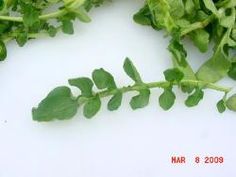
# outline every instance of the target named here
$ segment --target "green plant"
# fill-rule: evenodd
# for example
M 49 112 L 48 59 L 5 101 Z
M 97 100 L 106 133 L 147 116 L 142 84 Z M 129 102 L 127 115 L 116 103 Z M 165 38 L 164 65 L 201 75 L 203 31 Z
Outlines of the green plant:
M 172 37 L 169 47 L 170 52 L 173 54 L 173 62 L 174 66 L 180 69 L 190 79 L 197 79 L 209 82 L 214 82 L 218 81 L 224 77 L 229 73 L 229 76 L 234 79 L 236 78 L 236 67 L 235 63 L 236 56 L 233 52 L 236 48 L 236 24 L 235 20 L 236 16 L 236 0 L 159 0 L 146 0 L 144 7 L 136 14 L 134 16 L 134 20 L 139 24 L 152 26 L 156 30 L 164 29 L 168 35 Z M 213 54 L 211 58 L 202 65 L 195 74 L 188 63 L 187 59 L 187 54 L 180 41 L 186 37 L 191 39 L 194 45 L 198 48 L 200 52 L 207 52 L 209 49 L 209 44 L 212 40 L 214 44 Z M 181 49 L 181 53 L 177 51 Z
M 231 88 L 226 88 L 209 82 L 197 80 L 188 80 L 184 79 L 184 74 L 177 68 L 168 69 L 164 73 L 165 81 L 146 83 L 142 80 L 140 75 L 136 68 L 133 64 L 130 59 L 126 58 L 123 67 L 126 74 L 133 80 L 134 84 L 132 85 L 121 87 L 118 88 L 113 77 L 110 73 L 103 69 L 97 69 L 92 72 L 92 79 L 86 77 L 82 77 L 68 80 L 70 85 L 80 89 L 81 93 L 82 94 L 74 96 L 69 87 L 64 86 L 58 87 L 51 91 L 45 99 L 41 102 L 37 108 L 33 108 L 33 119 L 37 121 L 51 121 L 56 119 L 60 120 L 64 120 L 72 118 L 77 113 L 77 109 L 83 106 L 83 113 L 85 117 L 89 119 L 96 115 L 100 109 L 102 103 L 101 99 L 105 97 L 111 97 L 107 105 L 108 110 L 113 111 L 117 110 L 120 106 L 122 102 L 122 95 L 128 92 L 137 92 L 138 94 L 131 99 L 130 104 L 131 108 L 134 110 L 142 108 L 148 105 L 151 92 L 151 89 L 159 88 L 164 90 L 163 91 L 159 98 L 159 105 L 165 110 L 169 110 L 174 104 L 176 97 L 173 91 L 173 86 L 182 87 L 183 92 L 189 95 L 184 104 L 189 107 L 196 106 L 202 99 L 204 94 L 203 89 L 210 89 L 222 92 L 224 96 L 217 104 L 218 111 L 222 113 L 227 108 L 236 111 L 236 96 L 234 95 L 227 99 L 227 95 L 231 90 Z M 101 91 L 94 91 L 94 85 Z
M 6 43 L 12 40 L 16 40 L 17 44 L 21 47 L 25 45 L 28 40 L 33 39 L 44 36 L 48 36 L 53 37 L 60 31 L 61 31 L 67 34 L 74 34 L 73 22 L 77 19 L 83 22 L 90 22 L 90 19 L 87 13 L 91 8 L 99 6 L 103 3 L 104 0 L 0 0 L 0 61 L 4 60 L 7 56 Z M 55 11 L 49 10 L 57 8 Z M 17 16 L 13 16 L 12 14 L 17 14 Z
M 142 25 L 150 26 L 156 30 L 164 30 L 167 36 L 171 37 L 170 43 L 168 49 L 172 55 L 173 68 L 164 72 L 167 81 L 150 83 L 144 83 L 130 60 L 126 60 L 124 69 L 129 76 L 135 81 L 135 85 L 119 88 L 117 87 L 111 74 L 102 69 L 94 71 L 92 79 L 86 78 L 73 79 L 69 81 L 70 85 L 78 87 L 81 91 L 81 95 L 77 97 L 73 97 L 68 87 L 59 87 L 54 90 L 40 103 L 38 108 L 33 108 L 33 116 L 35 120 L 44 121 L 55 119 L 67 119 L 72 117 L 77 111 L 78 106 L 84 104 L 84 115 L 89 118 L 95 115 L 101 106 L 101 98 L 112 95 L 113 96 L 108 105 L 108 110 L 116 110 L 120 106 L 123 93 L 131 91 L 138 91 L 139 94 L 132 99 L 130 103 L 133 109 L 141 108 L 148 104 L 150 93 L 150 89 L 157 87 L 163 88 L 165 92 L 159 97 L 160 106 L 165 110 L 169 110 L 174 103 L 175 95 L 172 90 L 172 86 L 179 86 L 183 92 L 191 94 L 185 102 L 186 105 L 190 107 L 197 105 L 204 95 L 203 89 L 208 88 L 224 92 L 224 96 L 217 104 L 218 112 L 224 112 L 226 108 L 236 111 L 236 96 L 226 97 L 231 88 L 226 88 L 216 85 L 215 83 L 228 75 L 236 81 L 236 0 L 144 0 L 144 6 L 132 17 L 136 22 Z M 74 34 L 73 23 L 77 18 L 83 22 L 91 22 L 87 12 L 92 8 L 102 5 L 106 0 L 0 0 L 0 60 L 4 60 L 7 56 L 6 42 L 15 39 L 19 46 L 23 46 L 28 40 L 43 36 L 49 36 L 54 37 L 59 30 L 67 34 Z M 209 43 L 214 45 L 212 56 L 195 73 L 187 60 L 187 53 L 182 42 L 183 38 L 189 38 L 200 52 L 206 52 L 210 50 Z M 94 84 L 103 91 L 99 92 L 94 92 L 92 88 Z M 52 7 L 58 7 L 56 11 L 51 12 Z

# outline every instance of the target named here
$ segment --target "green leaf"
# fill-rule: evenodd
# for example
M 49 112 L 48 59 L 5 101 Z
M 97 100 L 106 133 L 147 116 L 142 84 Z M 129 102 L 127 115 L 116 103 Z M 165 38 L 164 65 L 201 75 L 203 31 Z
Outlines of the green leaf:
M 2 34 L 6 32 L 8 32 L 9 29 L 12 25 L 8 22 L 1 22 L 0 25 L 0 34 Z
M 144 90 L 140 90 L 138 95 L 135 96 L 131 99 L 130 104 L 131 108 L 134 110 L 141 108 L 142 108 L 148 105 L 150 96 L 150 90 L 148 89 L 142 89 Z
M 226 75 L 227 75 L 230 65 L 230 63 L 227 59 L 225 55 L 220 52 L 216 52 L 213 57 L 202 65 L 198 71 L 197 74 L 197 78 L 200 80 L 213 83 L 218 81 L 224 77 Z
M 0 10 L 3 10 L 5 5 L 4 0 L 0 0 Z
M 84 106 L 83 113 L 85 117 L 89 119 L 93 117 L 97 114 L 101 107 L 101 101 L 99 95 L 97 95 L 91 99 L 89 99 L 89 100 Z
M 147 0 L 147 3 L 148 5 L 153 18 L 153 22 L 156 27 L 159 28 L 165 28 L 168 33 L 171 33 L 177 29 L 177 25 L 175 23 L 174 15 L 170 13 L 173 13 L 178 14 L 178 13 L 175 13 L 177 11 L 172 8 L 171 9 L 171 4 L 172 3 L 175 3 L 175 1 L 172 1 L 170 2 L 166 0 Z M 179 14 L 175 17 L 179 17 L 183 15 L 184 9 L 179 10 Z
M 225 51 L 226 48 L 224 48 L 228 41 L 228 40 L 230 33 L 231 30 L 228 30 L 224 35 L 219 43 L 215 49 L 214 54 L 211 58 L 200 67 L 197 73 L 197 78 L 204 81 L 213 83 L 218 81 L 228 74 L 228 72 L 231 64 L 228 58 L 228 56 L 226 52 Z
M 221 100 L 217 103 L 217 108 L 220 113 L 223 113 L 226 109 L 225 103 L 223 99 Z
M 216 7 L 214 2 L 211 0 L 203 0 L 204 3 L 207 9 L 209 10 L 218 17 L 220 16 L 218 11 Z
M 236 94 L 233 95 L 229 98 L 227 99 L 226 104 L 227 108 L 233 111 L 236 111 Z
M 233 30 L 232 28 L 231 36 L 234 41 L 236 41 L 236 28 L 234 28 Z
M 178 68 L 172 68 L 174 69 L 169 69 L 165 71 L 164 70 L 164 74 L 166 81 L 172 82 L 177 81 L 175 82 L 179 82 L 183 79 L 184 75 Z
M 192 40 L 195 46 L 202 52 L 206 52 L 208 49 L 209 42 L 210 40 L 210 36 L 208 32 L 206 30 L 202 29 L 199 29 L 194 31 L 190 33 L 189 32 L 190 37 Z
M 37 108 L 33 108 L 32 110 L 33 120 L 41 122 L 44 121 L 51 121 L 55 119 L 62 120 L 64 120 L 72 118 L 77 112 L 77 107 L 78 105 L 76 100 L 72 97 L 71 90 L 67 87 L 58 87 L 50 92 L 46 98 L 39 104 Z
M 26 4 L 22 2 L 21 5 L 23 13 L 23 21 L 25 26 L 27 27 L 31 27 L 37 23 L 39 23 L 40 22 L 39 17 L 39 13 L 38 11 L 33 5 L 29 3 L 30 4 Z
M 231 7 L 233 8 L 224 9 L 224 13 L 222 13 L 219 22 L 220 20 L 220 25 L 222 25 L 224 27 L 229 28 L 233 28 L 235 24 L 236 16 L 236 12 L 235 7 Z
M 159 104 L 161 107 L 162 108 L 166 111 L 170 109 L 174 104 L 176 97 L 174 93 L 171 88 L 164 89 L 164 92 L 160 95 L 159 100 Z
M 11 8 L 10 7 L 15 5 L 17 2 L 17 0 L 7 0 L 9 1 L 5 1 L 5 4 L 7 8 Z M 13 6 L 13 10 L 14 12 L 14 8 Z M 5 0 L 1 0 L 3 1 Z
M 197 88 L 196 88 L 194 93 L 188 97 L 186 101 L 185 100 L 185 105 L 189 107 L 192 107 L 198 105 L 201 100 L 203 99 L 204 93 L 201 89 Z
M 0 40 L 0 61 L 4 61 L 6 59 L 7 55 L 7 50 L 4 42 Z
M 83 77 L 79 78 L 71 79 L 68 81 L 71 86 L 74 86 L 80 89 L 81 91 L 81 95 L 84 97 L 89 98 L 87 97 L 92 97 L 93 95 L 93 90 L 92 92 L 93 84 L 93 83 L 91 79 L 86 77 Z
M 55 37 L 57 32 L 57 29 L 53 26 L 49 26 L 47 31 L 50 37 Z
M 108 109 L 108 110 L 112 111 L 116 110 L 121 106 L 122 98 L 122 93 L 120 92 L 118 92 L 114 95 L 113 96 L 108 103 L 107 107 Z
M 231 66 L 228 73 L 229 77 L 235 80 L 236 80 L 236 62 L 233 62 L 231 65 Z
M 189 80 L 196 80 L 195 74 L 192 69 L 191 67 L 186 60 L 187 54 L 187 53 L 184 48 L 182 44 L 177 40 L 176 39 L 172 39 L 168 47 L 169 50 L 172 54 L 172 59 L 173 65 L 174 67 L 179 69 L 184 75 L 184 79 Z
M 185 12 L 185 8 L 183 2 L 183 0 L 169 0 L 165 1 L 168 2 L 170 7 L 170 11 L 171 17 L 175 19 L 175 20 L 178 19 L 182 18 L 184 16 Z
M 28 40 L 27 33 L 23 32 L 22 33 L 18 33 L 16 37 L 16 40 L 17 44 L 21 47 L 23 47 L 27 41 Z
M 193 92 L 194 88 L 193 86 L 186 84 L 181 84 L 181 89 L 183 93 L 189 93 L 189 94 Z
M 186 62 L 187 53 L 183 46 L 178 40 L 172 39 L 170 42 L 170 43 L 168 47 L 169 51 L 172 53 L 173 57 L 173 61 L 174 65 L 184 67 L 184 68 L 187 67 L 187 60 Z
M 116 86 L 113 76 L 108 72 L 101 68 L 102 69 L 97 69 L 93 71 L 92 76 L 94 82 L 98 89 L 106 89 L 111 90 L 116 88 Z
M 185 10 L 188 15 L 195 15 L 195 9 L 196 7 L 193 1 L 194 0 L 186 0 L 185 3 Z
M 137 23 L 143 25 L 151 25 L 152 23 L 151 17 L 152 19 L 152 17 L 149 9 L 147 5 L 144 6 L 144 7 L 139 10 L 139 12 L 138 12 L 133 16 L 133 20 Z
M 87 11 L 90 11 L 92 9 L 90 8 L 97 7 L 101 6 L 104 2 L 106 0 L 87 0 L 83 3 L 85 4 L 83 5 Z
M 124 70 L 129 77 L 137 83 L 142 83 L 142 81 L 140 75 L 137 70 L 135 66 L 133 65 L 132 61 L 128 58 L 126 58 L 123 66 Z
M 66 34 L 73 34 L 74 32 L 73 23 L 70 21 L 72 20 L 64 19 L 62 21 L 62 31 Z

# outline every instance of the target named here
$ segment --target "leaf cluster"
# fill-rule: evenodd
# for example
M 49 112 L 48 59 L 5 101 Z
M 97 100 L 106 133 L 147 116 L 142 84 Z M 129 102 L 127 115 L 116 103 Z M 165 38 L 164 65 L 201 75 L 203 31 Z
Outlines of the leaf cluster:
M 20 47 L 24 46 L 28 40 L 36 38 L 42 36 L 47 36 L 54 37 L 60 31 L 67 34 L 74 34 L 73 23 L 76 19 L 86 23 L 92 21 L 86 13 L 94 7 L 100 6 L 105 0 L 1 0 L 0 3 L 0 61 L 4 60 L 7 56 L 6 44 L 8 41 L 15 40 Z M 17 14 L 14 16 L 11 14 Z
M 174 66 L 179 68 L 186 76 L 192 79 L 197 79 L 209 82 L 216 82 L 223 78 L 228 74 L 231 78 L 236 79 L 236 57 L 235 53 L 236 49 L 236 0 L 146 0 L 143 8 L 141 8 L 139 12 L 134 15 L 134 19 L 137 23 L 150 26 L 157 30 L 165 30 L 167 34 L 173 38 L 170 42 L 169 49 L 173 56 L 173 62 Z M 187 55 L 181 42 L 186 37 L 190 39 L 200 52 L 207 52 L 209 49 L 209 43 L 214 42 L 213 55 L 200 67 L 196 73 L 194 73 L 187 61 Z
M 83 113 L 86 118 L 91 118 L 97 114 L 101 107 L 103 97 L 111 97 L 106 107 L 111 111 L 117 110 L 121 105 L 124 93 L 129 92 L 133 92 L 137 93 L 130 101 L 131 108 L 135 110 L 142 108 L 148 105 L 152 88 L 160 88 L 163 90 L 158 99 L 160 105 L 164 110 L 168 110 L 175 104 L 176 96 L 172 88 L 176 86 L 182 90 L 182 92 L 188 95 L 185 101 L 185 106 L 192 107 L 198 105 L 204 96 L 203 90 L 207 88 L 223 92 L 224 96 L 217 104 L 218 111 L 222 113 L 227 109 L 236 111 L 236 95 L 229 97 L 227 96 L 231 89 L 216 85 L 215 83 L 223 78 L 227 75 L 236 81 L 236 0 L 145 0 L 144 5 L 133 17 L 136 22 L 142 25 L 147 25 L 156 30 L 164 30 L 171 38 L 168 48 L 172 56 L 173 68 L 164 71 L 165 81 L 145 83 L 131 60 L 126 59 L 123 67 L 126 74 L 133 80 L 134 84 L 129 86 L 119 87 L 110 73 L 102 68 L 94 70 L 91 77 L 82 77 L 73 79 L 69 79 L 69 85 L 78 88 L 81 94 L 79 95 L 73 95 L 70 88 L 66 86 L 58 87 L 51 91 L 47 96 L 32 112 L 34 120 L 40 121 L 63 120 L 72 118 L 77 112 L 78 108 L 83 107 Z M 14 39 L 20 47 L 24 46 L 28 40 L 34 39 L 41 36 L 46 36 L 55 37 L 58 32 L 61 31 L 66 34 L 74 34 L 73 22 L 77 20 L 86 23 L 92 21 L 87 14 L 93 7 L 101 6 L 106 0 L 0 0 L 0 61 L 6 60 L 7 54 L 6 43 Z M 204 53 L 208 51 L 210 42 L 214 44 L 213 53 L 211 57 L 195 72 L 188 61 L 188 54 L 182 42 L 183 38 L 189 38 L 199 51 Z

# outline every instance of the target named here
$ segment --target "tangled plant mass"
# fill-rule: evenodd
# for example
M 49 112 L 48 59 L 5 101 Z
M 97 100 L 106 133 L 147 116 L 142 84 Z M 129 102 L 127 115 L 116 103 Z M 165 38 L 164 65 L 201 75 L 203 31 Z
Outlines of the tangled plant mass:
M 236 112 L 236 95 L 228 96 L 231 89 L 215 84 L 218 81 L 228 76 L 236 81 L 236 0 L 145 0 L 144 5 L 133 17 L 134 21 L 139 24 L 149 26 L 158 31 L 163 30 L 171 39 L 168 48 L 170 52 L 173 65 L 168 70 L 164 71 L 165 81 L 161 81 L 149 83 L 144 82 L 136 68 L 130 59 L 126 58 L 123 67 L 127 75 L 133 80 L 134 84 L 129 86 L 119 87 L 110 73 L 103 69 L 97 69 L 93 71 L 91 78 L 85 77 L 81 77 L 69 80 L 69 85 L 76 87 L 81 91 L 81 95 L 72 95 L 70 88 L 66 86 L 58 87 L 50 92 L 44 100 L 32 111 L 33 119 L 39 121 L 63 120 L 72 118 L 77 112 L 78 108 L 83 106 L 83 113 L 86 118 L 92 118 L 99 110 L 102 104 L 101 99 L 104 97 L 111 97 L 107 107 L 111 111 L 117 110 L 121 106 L 123 95 L 127 92 L 138 92 L 138 94 L 131 99 L 130 106 L 134 109 L 142 108 L 148 105 L 151 90 L 155 88 L 161 88 L 163 91 L 159 99 L 159 105 L 165 110 L 169 110 L 174 104 L 176 96 L 172 88 L 176 86 L 189 96 L 185 101 L 186 106 L 191 107 L 195 106 L 204 98 L 204 89 L 211 89 L 219 91 L 223 93 L 223 97 L 217 104 L 217 109 L 221 113 L 228 109 Z M 55 37 L 59 31 L 69 34 L 74 34 L 73 23 L 77 19 L 83 22 L 89 22 L 91 21 L 87 13 L 94 7 L 100 6 L 108 0 L 4 0 L 0 0 L 0 60 L 6 60 L 7 54 L 6 43 L 15 39 L 19 46 L 23 46 L 28 40 L 37 38 L 43 36 Z M 189 38 L 199 51 L 203 53 L 210 50 L 209 43 L 214 45 L 212 56 L 195 72 L 193 70 L 187 59 L 187 53 L 181 41 L 185 38 Z M 56 11 L 49 10 L 54 8 L 58 7 Z M 93 89 L 96 85 L 97 90 Z

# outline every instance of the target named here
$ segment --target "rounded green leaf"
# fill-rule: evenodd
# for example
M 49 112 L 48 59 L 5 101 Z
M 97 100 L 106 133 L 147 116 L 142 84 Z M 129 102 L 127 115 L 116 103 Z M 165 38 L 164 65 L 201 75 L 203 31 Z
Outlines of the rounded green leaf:
M 23 22 L 26 28 L 27 27 L 33 27 L 34 25 L 38 25 L 40 21 L 39 18 L 39 12 L 37 8 L 35 7 L 34 7 L 33 3 L 24 3 L 22 0 L 22 3 L 20 3 L 23 15 Z
M 229 98 L 228 99 L 226 102 L 226 104 L 227 108 L 233 111 L 236 111 L 236 94 L 235 94 Z
M 151 25 L 152 23 L 152 19 L 150 11 L 148 5 L 146 5 L 141 9 L 140 9 L 138 13 L 137 13 L 133 16 L 133 20 L 137 23 L 143 25 Z
M 73 24 L 71 20 L 65 19 L 63 19 L 62 22 L 62 31 L 66 34 L 73 34 L 74 32 Z
M 120 107 L 122 100 L 122 94 L 123 93 L 119 92 L 114 95 L 113 96 L 109 101 L 107 106 L 108 110 L 112 111 L 116 110 Z
M 206 30 L 202 29 L 197 29 L 199 30 L 196 30 L 190 33 L 189 35 L 193 42 L 196 47 L 203 53 L 208 51 L 208 47 L 210 39 L 210 35 L 209 34 Z
M 236 62 L 232 63 L 230 68 L 228 72 L 229 77 L 235 80 L 236 80 Z
M 204 93 L 201 89 L 197 88 L 193 94 L 189 96 L 185 102 L 185 105 L 189 107 L 192 107 L 198 105 L 201 100 L 203 99 Z
M 108 72 L 101 68 L 102 69 L 97 69 L 93 71 L 92 76 L 94 82 L 98 89 L 106 89 L 106 88 L 110 90 L 111 89 L 115 89 L 116 87 L 116 86 L 113 76 Z
M 93 92 L 92 89 L 94 84 L 93 83 L 91 79 L 86 77 L 80 77 L 82 78 L 69 79 L 69 81 L 68 81 L 71 86 L 74 86 L 80 89 L 81 91 L 81 95 L 85 97 L 89 97 L 93 96 Z
M 7 50 L 4 42 L 2 41 L 0 41 L 0 61 L 2 61 L 6 59 L 7 55 Z
M 189 94 L 193 92 L 194 88 L 193 86 L 185 84 L 182 84 L 181 87 L 182 92 L 185 93 L 189 93 Z
M 0 10 L 4 10 L 3 9 L 5 5 L 4 0 L 0 0 Z
M 169 69 L 165 71 L 164 70 L 164 74 L 166 81 L 172 82 L 177 81 L 175 82 L 179 82 L 184 78 L 184 74 L 177 68 L 172 68 L 174 69 Z
M 163 93 L 160 95 L 159 100 L 159 105 L 166 111 L 170 109 L 174 104 L 176 97 L 172 90 L 168 88 L 169 89 L 165 89 Z
M 60 120 L 64 120 L 72 118 L 77 112 L 78 103 L 77 102 L 72 96 L 71 91 L 68 87 L 58 87 L 50 92 L 47 97 L 43 100 L 41 102 L 38 106 L 37 108 L 33 108 L 32 112 L 33 118 L 33 120 L 41 122 L 44 121 L 51 121 L 56 119 Z
M 88 101 L 84 106 L 83 113 L 85 117 L 89 119 L 95 116 L 100 109 L 101 107 L 101 101 L 99 95 L 96 96 Z
M 223 113 L 226 109 L 225 103 L 223 99 L 221 100 L 217 103 L 217 108 L 220 113 Z
M 18 34 L 17 33 L 16 40 L 17 44 L 21 47 L 24 46 L 28 39 L 27 34 L 28 33 L 23 32 Z
M 57 29 L 53 26 L 52 25 L 48 27 L 47 31 L 50 37 L 55 37 L 57 32 Z
M 139 95 L 135 96 L 131 99 L 130 104 L 131 108 L 134 110 L 141 108 L 142 108 L 148 105 L 150 96 L 150 91 L 149 89 L 146 89 L 139 91 Z
M 132 62 L 129 58 L 126 58 L 123 66 L 124 70 L 129 77 L 137 83 L 142 83 L 142 81 L 139 73 L 138 72 L 136 68 Z

